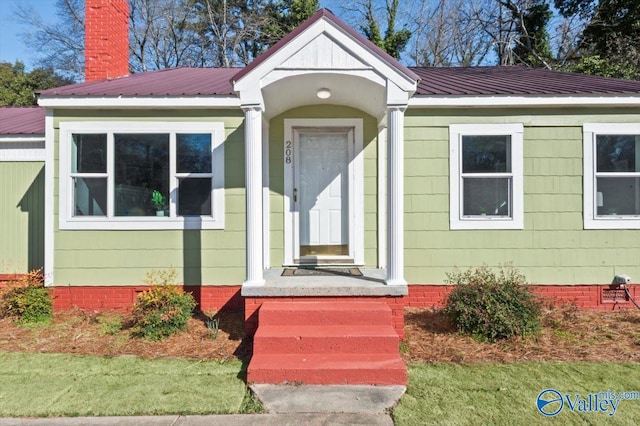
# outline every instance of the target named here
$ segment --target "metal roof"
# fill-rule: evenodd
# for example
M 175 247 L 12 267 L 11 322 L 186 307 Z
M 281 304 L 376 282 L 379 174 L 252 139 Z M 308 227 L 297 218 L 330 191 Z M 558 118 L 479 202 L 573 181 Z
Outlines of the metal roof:
M 39 96 L 199 96 L 234 95 L 231 80 L 232 76 L 238 72 L 239 68 L 190 68 L 182 67 L 129 75 L 113 79 L 80 83 L 42 91 Z
M 414 67 L 410 68 L 421 78 L 418 84 L 416 95 L 429 96 L 578 96 L 603 95 L 640 95 L 640 81 L 618 79 L 555 71 L 538 68 L 529 68 L 518 66 L 495 66 L 491 67 Z
M 45 112 L 44 108 L 38 107 L 0 107 L 0 135 L 17 135 L 21 134 L 30 135 L 45 135 Z
M 640 81 L 626 80 L 554 71 L 545 69 L 510 66 L 495 67 L 410 67 L 411 71 L 420 77 L 415 95 L 420 96 L 577 96 L 602 95 L 640 95 Z M 115 79 L 76 84 L 42 91 L 40 96 L 88 96 L 125 96 L 129 97 L 140 96 L 160 97 L 165 96 L 234 96 L 231 80 L 238 72 L 239 68 L 174 68 L 165 70 L 135 74 Z

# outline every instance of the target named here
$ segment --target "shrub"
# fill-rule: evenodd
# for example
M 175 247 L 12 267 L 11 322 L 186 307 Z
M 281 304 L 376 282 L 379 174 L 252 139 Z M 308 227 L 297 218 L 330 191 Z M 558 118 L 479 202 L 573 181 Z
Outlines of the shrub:
M 184 293 L 182 289 L 175 284 L 176 270 L 169 271 L 152 271 L 148 273 L 145 282 L 153 287 L 148 290 L 140 293 L 138 299 L 134 305 L 132 315 L 132 334 L 137 337 L 142 337 L 152 340 L 160 340 L 186 329 L 188 321 L 196 304 L 192 294 Z
M 15 317 L 18 322 L 25 324 L 32 324 L 47 323 L 52 319 L 53 311 L 52 300 L 48 290 L 44 286 L 44 281 L 43 276 L 39 270 L 29 272 L 25 277 L 14 283 L 11 286 L 7 291 L 3 293 L 0 299 L 0 317 Z
M 500 267 L 497 273 L 484 265 L 474 270 L 470 269 L 463 272 L 457 270 L 447 276 L 446 283 L 455 285 L 446 302 L 445 313 L 450 316 L 459 331 L 469 334 L 480 340 L 494 341 L 513 336 L 525 336 L 535 334 L 540 328 L 540 320 L 541 310 L 540 305 L 533 294 L 525 287 L 526 279 L 517 269 L 510 267 Z
M 123 328 L 124 324 L 123 323 L 122 316 L 118 314 L 114 315 L 104 315 L 104 314 L 97 317 L 96 321 L 100 324 L 100 329 L 103 334 L 110 335 L 115 335 L 119 333 Z

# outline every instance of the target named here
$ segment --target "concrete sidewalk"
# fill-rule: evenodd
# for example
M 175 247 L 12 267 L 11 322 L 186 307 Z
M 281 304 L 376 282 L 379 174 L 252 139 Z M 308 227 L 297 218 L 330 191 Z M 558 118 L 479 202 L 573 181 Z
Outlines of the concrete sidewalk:
M 107 426 L 240 426 L 248 425 L 267 426 L 319 426 L 332 425 L 341 426 L 356 425 L 393 426 L 393 421 L 389 415 L 381 414 L 346 413 L 295 413 L 293 414 L 255 414 L 233 415 L 179 416 L 141 416 L 119 417 L 81 417 L 28 419 L 22 418 L 0 418 L 0 425 L 5 426 L 82 426 L 86 425 Z
M 246 425 L 273 426 L 290 425 L 294 426 L 355 425 L 392 426 L 393 422 L 388 411 L 394 406 L 405 391 L 404 386 L 325 385 L 261 385 L 251 385 L 252 390 L 270 414 L 208 415 L 186 415 L 102 417 L 30 418 L 0 418 L 0 426 L 42 426 L 74 426 L 87 425 L 110 426 L 120 425 L 127 426 L 140 425 L 147 426 L 235 426 Z

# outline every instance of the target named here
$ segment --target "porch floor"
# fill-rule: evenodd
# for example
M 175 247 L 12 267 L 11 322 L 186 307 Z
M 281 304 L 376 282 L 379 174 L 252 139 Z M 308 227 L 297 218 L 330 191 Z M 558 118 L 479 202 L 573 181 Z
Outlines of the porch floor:
M 407 285 L 391 286 L 385 284 L 386 270 L 373 268 L 360 268 L 363 276 L 282 276 L 283 268 L 273 268 L 264 271 L 265 284 L 260 286 L 242 285 L 241 296 L 250 297 L 265 297 L 344 296 L 403 296 L 409 294 Z

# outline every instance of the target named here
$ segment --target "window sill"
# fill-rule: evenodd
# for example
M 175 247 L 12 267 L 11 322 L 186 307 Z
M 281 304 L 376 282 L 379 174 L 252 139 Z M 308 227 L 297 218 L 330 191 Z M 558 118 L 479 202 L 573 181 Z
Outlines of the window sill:
M 460 220 L 454 220 L 450 221 L 450 229 L 453 230 L 519 230 L 524 229 L 523 220 L 515 220 L 509 217 L 508 219 L 488 216 L 487 218 L 472 218 Z
M 62 230 L 181 230 L 220 229 L 224 229 L 224 221 L 214 219 L 210 217 L 196 217 L 182 218 L 154 217 L 150 217 L 106 219 L 104 218 L 77 218 L 69 219 L 65 221 L 61 220 L 58 227 Z
M 636 216 L 627 218 L 619 216 L 614 216 L 610 218 L 599 217 L 596 219 L 589 218 L 585 219 L 584 225 L 584 229 L 640 229 L 640 218 Z

